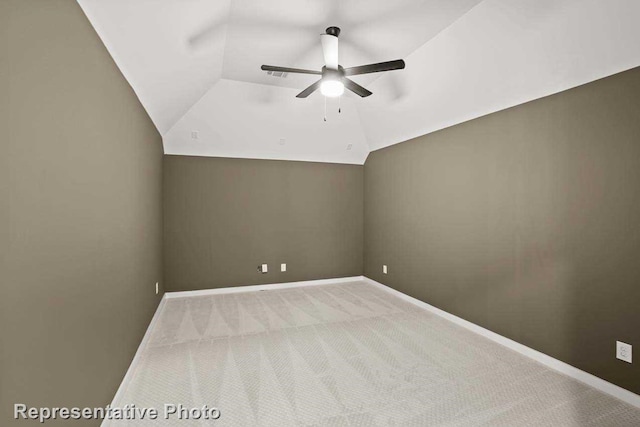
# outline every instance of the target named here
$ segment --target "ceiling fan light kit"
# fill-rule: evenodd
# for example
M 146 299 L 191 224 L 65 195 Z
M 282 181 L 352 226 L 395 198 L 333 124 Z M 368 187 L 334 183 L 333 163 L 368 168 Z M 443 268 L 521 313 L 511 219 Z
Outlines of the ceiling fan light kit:
M 320 89 L 321 93 L 326 97 L 337 97 L 341 96 L 344 92 L 345 85 L 339 80 L 324 80 L 321 84 Z
M 325 33 L 320 36 L 325 65 L 321 71 L 309 70 L 276 66 L 262 65 L 261 69 L 264 71 L 277 71 L 291 73 L 321 75 L 321 79 L 312 84 L 297 95 L 298 98 L 305 98 L 318 89 L 326 97 L 338 97 L 342 95 L 345 88 L 358 95 L 363 98 L 371 95 L 373 93 L 346 77 L 349 76 L 404 69 L 406 63 L 402 60 L 397 60 L 354 67 L 346 68 L 346 69 L 339 65 L 338 58 L 338 37 L 340 33 L 340 28 L 333 26 L 326 29 Z

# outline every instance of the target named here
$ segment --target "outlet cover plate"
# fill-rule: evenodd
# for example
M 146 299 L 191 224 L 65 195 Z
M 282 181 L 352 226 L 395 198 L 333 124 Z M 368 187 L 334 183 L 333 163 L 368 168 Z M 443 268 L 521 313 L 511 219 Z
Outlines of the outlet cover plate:
M 632 345 L 622 342 L 616 340 L 616 358 L 632 364 Z
M 387 265 L 383 265 L 383 274 L 387 274 L 388 270 L 387 269 Z
M 282 263 L 281 266 L 281 272 L 285 272 L 287 271 L 287 267 L 286 263 Z

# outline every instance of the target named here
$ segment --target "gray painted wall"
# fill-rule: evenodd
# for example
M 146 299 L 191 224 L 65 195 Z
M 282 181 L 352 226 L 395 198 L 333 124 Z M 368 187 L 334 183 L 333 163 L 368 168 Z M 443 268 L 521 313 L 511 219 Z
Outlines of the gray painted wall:
M 0 407 L 0 425 L 42 425 L 36 422 L 11 421 L 14 401 L 34 406 L 103 406 L 109 403 L 122 379 L 160 298 L 154 295 L 154 283 L 161 279 L 162 218 L 161 213 L 162 151 L 161 138 L 75 0 L 1 0 L 0 13 L 0 174 Z M 47 425 L 71 425 L 70 421 L 47 422 Z M 99 425 L 99 421 L 72 423 L 76 425 Z
M 174 156 L 165 156 L 164 174 L 164 274 L 167 290 L 186 290 L 363 275 L 363 166 L 281 161 Z M 270 265 L 268 274 L 257 273 L 257 266 L 262 263 Z M 287 263 L 287 273 L 280 273 L 280 263 Z
M 615 359 L 615 340 L 621 340 L 640 348 L 640 69 L 634 69 L 578 88 L 497 113 L 371 153 L 365 165 L 365 274 L 373 279 L 640 394 L 640 363 L 631 365 Z M 382 275 L 382 264 L 389 265 L 388 275 Z

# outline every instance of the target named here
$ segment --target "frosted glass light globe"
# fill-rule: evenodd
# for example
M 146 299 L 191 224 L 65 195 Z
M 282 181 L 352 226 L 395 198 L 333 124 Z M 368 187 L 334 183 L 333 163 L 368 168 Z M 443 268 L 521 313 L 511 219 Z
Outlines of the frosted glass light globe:
M 336 97 L 341 96 L 344 92 L 344 85 L 341 81 L 335 80 L 326 80 L 321 83 L 320 90 L 323 95 L 327 97 Z

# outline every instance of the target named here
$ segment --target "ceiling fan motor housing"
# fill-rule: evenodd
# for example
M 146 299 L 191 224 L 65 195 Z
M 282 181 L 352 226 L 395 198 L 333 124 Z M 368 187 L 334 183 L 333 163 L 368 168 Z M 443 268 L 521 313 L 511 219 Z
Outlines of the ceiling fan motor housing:
M 322 79 L 331 80 L 335 80 L 339 81 L 343 79 L 345 76 L 344 69 L 343 67 L 339 65 L 338 70 L 330 69 L 325 66 L 322 67 Z

